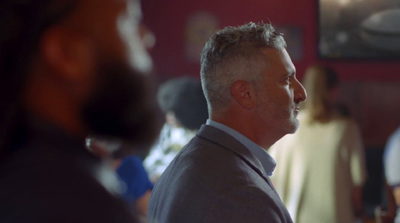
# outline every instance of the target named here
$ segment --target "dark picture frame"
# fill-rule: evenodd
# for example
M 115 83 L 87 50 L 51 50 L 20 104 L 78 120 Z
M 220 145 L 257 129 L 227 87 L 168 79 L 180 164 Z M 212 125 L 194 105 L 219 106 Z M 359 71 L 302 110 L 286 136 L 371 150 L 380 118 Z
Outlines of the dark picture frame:
M 400 0 L 318 0 L 318 44 L 317 49 L 319 57 L 323 59 L 400 59 Z

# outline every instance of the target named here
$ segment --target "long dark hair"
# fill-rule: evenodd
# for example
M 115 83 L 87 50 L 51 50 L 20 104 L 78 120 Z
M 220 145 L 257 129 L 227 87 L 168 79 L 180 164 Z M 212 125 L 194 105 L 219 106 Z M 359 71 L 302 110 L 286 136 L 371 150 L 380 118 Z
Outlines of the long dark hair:
M 334 110 L 329 102 L 330 98 L 330 94 L 332 89 L 336 88 L 339 82 L 338 77 L 336 73 L 332 68 L 318 65 L 315 65 L 310 67 L 306 70 L 304 79 L 303 80 L 303 84 L 307 92 L 307 100 L 303 104 L 304 108 L 309 114 L 310 122 L 316 121 L 319 122 L 323 122 L 328 121 L 331 117 Z

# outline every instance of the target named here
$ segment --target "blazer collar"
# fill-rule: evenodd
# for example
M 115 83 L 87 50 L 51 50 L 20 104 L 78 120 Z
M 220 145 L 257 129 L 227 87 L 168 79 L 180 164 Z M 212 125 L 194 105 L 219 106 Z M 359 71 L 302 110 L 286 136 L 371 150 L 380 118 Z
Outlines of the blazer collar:
M 217 144 L 231 151 L 241 158 L 248 165 L 254 170 L 269 183 L 267 175 L 262 165 L 258 159 L 250 152 L 250 150 L 243 145 L 237 140 L 233 137 L 223 131 L 208 125 L 202 125 L 197 134 L 198 137 L 204 138 Z

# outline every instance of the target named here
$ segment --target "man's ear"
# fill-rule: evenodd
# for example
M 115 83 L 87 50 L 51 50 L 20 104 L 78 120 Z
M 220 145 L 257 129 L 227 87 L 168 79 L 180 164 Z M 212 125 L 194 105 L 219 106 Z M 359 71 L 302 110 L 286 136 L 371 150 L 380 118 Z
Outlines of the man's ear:
M 235 98 L 236 102 L 242 106 L 243 108 L 250 109 L 254 108 L 256 104 L 255 97 L 255 90 L 254 85 L 250 83 L 242 80 L 239 80 L 234 82 L 231 88 L 231 93 L 234 98 Z
M 51 28 L 45 32 L 41 39 L 40 46 L 41 55 L 49 68 L 65 80 L 71 82 L 80 81 L 84 78 L 93 73 L 94 63 L 94 53 L 92 44 L 85 38 L 73 31 L 63 27 L 56 27 Z

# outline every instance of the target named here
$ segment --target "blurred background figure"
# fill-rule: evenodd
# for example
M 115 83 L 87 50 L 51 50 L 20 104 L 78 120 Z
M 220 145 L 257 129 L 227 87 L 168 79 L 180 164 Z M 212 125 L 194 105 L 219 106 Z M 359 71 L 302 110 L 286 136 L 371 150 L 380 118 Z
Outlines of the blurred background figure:
M 133 147 L 121 141 L 103 138 L 87 137 L 86 142 L 87 148 L 94 153 L 107 158 L 110 164 L 116 171 L 119 179 L 114 182 L 119 185 L 121 198 L 129 205 L 133 213 L 137 214 L 143 223 L 147 216 L 147 209 L 152 189 L 154 185 L 150 181 L 142 163 L 143 159 L 137 154 L 131 155 L 124 157 L 120 155 L 121 147 Z
M 152 182 L 151 183 L 148 176 L 143 166 L 143 161 L 140 157 L 136 156 L 129 156 L 125 158 L 120 158 L 115 160 L 116 167 L 116 171 L 120 179 L 123 183 L 122 198 L 129 204 L 133 211 L 137 212 L 141 219 L 147 219 L 147 213 L 148 207 L 151 191 L 154 186 Z
M 400 203 L 400 128 L 398 128 L 390 137 L 385 148 L 383 164 L 384 164 L 385 176 L 387 183 L 390 187 L 393 194 L 394 198 L 397 208 L 397 212 L 395 220 L 395 223 L 400 223 L 400 207 L 399 209 Z
M 205 123 L 208 117 L 207 104 L 202 90 L 200 81 L 194 78 L 185 76 L 171 79 L 160 85 L 157 96 L 159 104 L 165 116 L 165 123 L 162 129 L 158 140 L 152 148 L 150 153 L 144 161 L 144 165 L 149 174 L 150 178 L 154 183 L 164 171 L 175 156 L 181 149 L 195 134 L 201 125 Z
M 107 162 L 107 152 L 89 152 L 85 146 L 85 138 L 90 134 L 110 137 L 130 142 L 138 147 L 122 148 L 129 150 L 119 152 L 125 154 L 151 146 L 160 131 L 157 125 L 157 109 L 155 97 L 151 92 L 152 59 L 148 53 L 143 38 L 150 34 L 142 23 L 142 14 L 139 0 L 116 1 L 112 0 L 1 0 L 0 5 L 0 200 L 0 222 L 18 223 L 23 222 L 67 222 L 126 223 L 137 222 L 137 217 L 118 197 L 119 188 L 115 171 Z
M 270 152 L 278 164 L 272 178 L 274 184 L 284 203 L 288 209 L 295 223 L 317 222 L 334 223 L 355 222 L 356 218 L 362 216 L 362 187 L 366 179 L 365 155 L 360 132 L 356 123 L 348 117 L 342 116 L 348 112 L 341 108 L 337 111 L 333 103 L 336 96 L 336 88 L 338 84 L 338 77 L 331 68 L 319 66 L 311 66 L 306 71 L 303 83 L 307 91 L 307 98 L 299 115 L 300 127 L 295 134 L 286 136 L 273 145 Z

